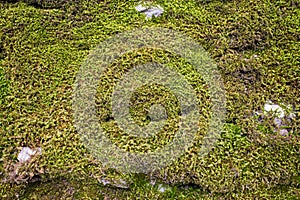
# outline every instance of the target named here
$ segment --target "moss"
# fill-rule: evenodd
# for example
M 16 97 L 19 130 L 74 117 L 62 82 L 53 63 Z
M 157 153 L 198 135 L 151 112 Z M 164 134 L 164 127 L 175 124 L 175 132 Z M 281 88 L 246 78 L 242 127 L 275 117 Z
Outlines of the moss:
M 134 9 L 138 1 L 79 1 L 19 1 L 14 3 L 0 2 L 0 132 L 1 160 L 0 175 L 4 183 L 0 187 L 0 197 L 14 199 L 18 193 L 20 198 L 76 198 L 80 199 L 111 198 L 132 198 L 137 196 L 150 199 L 190 199 L 233 198 L 240 199 L 269 198 L 296 199 L 299 194 L 299 154 L 300 150 L 299 135 L 299 84 L 299 13 L 299 3 L 295 1 L 186 1 L 158 1 L 155 2 L 164 7 L 165 12 L 161 17 L 148 20 Z M 121 147 L 129 151 L 150 151 L 171 142 L 177 124 L 179 111 L 170 94 L 159 86 L 141 88 L 131 100 L 144 103 L 133 105 L 131 111 L 138 123 L 148 123 L 147 112 L 151 104 L 164 101 L 172 114 L 167 131 L 149 140 L 139 140 L 122 133 L 113 122 L 108 102 L 113 86 L 120 76 L 135 64 L 155 61 L 168 64 L 182 73 L 195 90 L 199 101 L 199 109 L 205 111 L 201 123 L 203 130 L 199 131 L 193 146 L 188 149 L 186 153 L 171 165 L 147 175 L 121 174 L 102 165 L 83 146 L 73 124 L 72 111 L 72 87 L 76 74 L 89 52 L 102 41 L 118 33 L 138 27 L 155 26 L 173 29 L 187 34 L 204 47 L 218 65 L 225 84 L 227 101 L 227 116 L 225 126 L 218 143 L 210 154 L 200 159 L 198 154 L 202 138 L 207 128 L 210 105 L 205 83 L 189 63 L 171 52 L 160 51 L 149 49 L 133 52 L 118 59 L 101 79 L 105 84 L 98 87 L 98 105 L 99 120 L 108 131 L 108 136 Z M 259 123 L 253 112 L 262 110 L 266 99 L 279 103 L 290 104 L 297 116 L 289 125 L 291 132 L 287 138 L 273 132 L 274 127 L 272 117 Z M 18 148 L 22 146 L 42 147 L 43 154 L 30 162 L 21 166 L 17 175 L 12 178 L 9 174 L 16 169 Z M 158 185 L 152 186 L 149 179 L 156 179 L 159 184 L 168 184 L 168 190 L 164 193 L 158 192 Z M 116 187 L 118 180 L 125 180 L 129 185 L 128 189 Z M 105 178 L 116 182 L 105 186 L 100 182 Z M 14 182 L 14 178 L 25 181 L 18 184 Z

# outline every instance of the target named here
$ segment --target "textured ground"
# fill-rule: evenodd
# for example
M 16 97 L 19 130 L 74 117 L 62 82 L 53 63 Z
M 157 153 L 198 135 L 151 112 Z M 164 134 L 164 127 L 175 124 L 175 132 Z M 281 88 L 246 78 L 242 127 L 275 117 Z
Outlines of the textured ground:
M 255 198 L 268 199 L 297 199 L 300 195 L 300 91 L 300 34 L 300 1 L 284 1 L 251 0 L 233 1 L 154 1 L 165 9 L 162 16 L 148 20 L 134 9 L 139 1 L 75 1 L 25 0 L 23 1 L 0 1 L 0 147 L 0 175 L 2 182 L 0 188 L 0 197 L 6 199 L 98 199 L 133 199 L 137 197 L 141 199 L 202 199 L 217 198 L 251 199 Z M 145 26 L 152 26 L 168 28 L 184 33 L 196 40 L 211 56 L 216 63 L 223 78 L 227 97 L 227 116 L 221 138 L 212 152 L 207 156 L 201 159 L 197 156 L 203 132 L 199 131 L 197 139 L 192 147 L 179 159 L 170 166 L 150 174 L 122 174 L 104 167 L 84 148 L 73 125 L 72 110 L 72 94 L 75 77 L 82 63 L 92 49 L 102 41 L 123 31 Z M 113 141 L 121 147 L 129 151 L 144 151 L 152 150 L 169 142 L 160 135 L 149 141 L 135 140 L 121 133 L 109 119 L 110 114 L 109 105 L 105 104 L 114 83 L 120 75 L 116 69 L 128 69 L 135 64 L 154 60 L 161 63 L 168 63 L 172 66 L 184 66 L 186 76 L 193 85 L 201 102 L 202 111 L 209 112 L 209 100 L 202 79 L 191 70 L 191 65 L 176 55 L 169 52 L 150 49 L 146 49 L 123 56 L 115 62 L 101 79 L 104 84 L 99 86 L 97 96 L 99 119 Z M 274 117 L 266 115 L 257 117 L 254 112 L 261 112 L 268 99 L 296 115 L 293 119 L 284 118 L 282 123 L 289 134 L 283 136 L 275 131 Z M 21 146 L 42 147 L 42 155 L 21 166 L 18 162 L 17 157 Z M 169 95 L 159 87 L 154 87 L 153 99 L 143 99 L 148 106 L 154 101 L 168 101 Z M 132 111 L 138 122 L 146 122 L 143 106 L 135 106 Z M 147 94 L 148 90 L 143 88 L 132 101 L 139 101 L 138 94 Z M 170 121 L 170 127 L 176 123 L 176 117 Z M 172 138 L 172 129 L 167 133 L 167 138 Z M 165 192 L 158 192 L 161 187 L 167 188 Z M 154 186 L 150 184 L 151 180 L 157 181 Z M 202 127 L 208 127 L 204 119 Z

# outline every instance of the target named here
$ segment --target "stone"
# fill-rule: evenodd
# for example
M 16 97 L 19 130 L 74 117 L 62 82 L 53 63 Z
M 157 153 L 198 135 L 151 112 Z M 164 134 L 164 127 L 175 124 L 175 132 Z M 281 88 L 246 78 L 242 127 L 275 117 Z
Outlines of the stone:
M 26 162 L 30 160 L 33 156 L 37 154 L 41 154 L 41 150 L 42 152 L 41 148 L 32 149 L 28 147 L 22 147 L 22 148 L 19 154 L 18 153 L 18 158 L 19 162 Z

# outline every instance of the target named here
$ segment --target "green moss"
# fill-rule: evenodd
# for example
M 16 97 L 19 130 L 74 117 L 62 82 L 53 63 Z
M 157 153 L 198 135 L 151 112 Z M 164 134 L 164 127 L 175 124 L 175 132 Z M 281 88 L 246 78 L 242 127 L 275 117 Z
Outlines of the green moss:
M 62 1 L 23 1 L 15 3 L 0 3 L 0 140 L 0 176 L 4 183 L 0 187 L 0 197 L 14 199 L 18 193 L 20 198 L 76 198 L 80 199 L 111 198 L 126 198 L 131 199 L 138 196 L 142 199 L 192 199 L 231 198 L 242 199 L 265 198 L 296 199 L 299 194 L 299 154 L 300 150 L 299 135 L 300 131 L 299 110 L 299 63 L 300 52 L 299 35 L 299 21 L 300 9 L 297 1 L 194 1 L 158 1 L 155 2 L 164 7 L 165 11 L 161 17 L 146 21 L 143 14 L 136 12 L 134 8 L 138 1 L 82 1 L 78 3 Z M 164 102 L 170 115 L 166 131 L 148 140 L 131 138 L 121 132 L 110 117 L 111 113 L 109 99 L 114 85 L 123 74 L 134 65 L 151 61 L 167 64 L 176 69 L 185 77 L 195 90 L 199 101 L 199 109 L 204 113 L 200 122 L 202 129 L 198 132 L 193 146 L 180 158 L 171 165 L 148 175 L 120 174 L 101 165 L 83 146 L 73 124 L 72 109 L 72 87 L 76 74 L 89 52 L 105 39 L 123 31 L 146 26 L 155 26 L 173 29 L 187 34 L 205 48 L 217 64 L 223 77 L 227 100 L 227 117 L 221 137 L 212 152 L 203 158 L 198 155 L 202 138 L 208 125 L 210 105 L 208 92 L 204 81 L 188 62 L 171 52 L 148 49 L 130 53 L 116 60 L 101 79 L 104 84 L 99 86 L 97 96 L 99 120 L 113 141 L 125 150 L 145 152 L 163 146 L 172 140 L 178 121 L 178 107 L 169 91 L 162 88 L 158 85 L 141 88 L 132 99 L 140 104 L 133 104 L 131 112 L 137 122 L 144 125 L 149 122 L 148 109 L 153 103 Z M 253 113 L 262 109 L 266 100 L 292 105 L 297 117 L 287 127 L 292 131 L 288 137 L 279 136 L 274 131 L 273 118 L 266 118 L 260 123 Z M 19 167 L 17 175 L 12 177 L 11 173 L 15 170 L 19 148 L 23 146 L 42 147 L 43 154 L 32 161 Z M 168 190 L 164 193 L 158 192 L 158 185 L 152 186 L 149 179 L 156 179 L 159 184 L 168 184 Z M 125 180 L 130 187 L 126 189 L 117 187 L 119 180 Z M 104 186 L 100 181 L 108 178 L 113 184 Z M 195 185 L 187 189 L 182 189 L 182 185 Z M 25 180 L 17 184 L 15 180 Z

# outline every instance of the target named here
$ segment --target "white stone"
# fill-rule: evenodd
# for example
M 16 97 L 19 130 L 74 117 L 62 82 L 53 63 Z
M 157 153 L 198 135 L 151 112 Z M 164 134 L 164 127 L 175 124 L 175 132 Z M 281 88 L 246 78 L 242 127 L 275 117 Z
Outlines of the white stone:
M 287 136 L 288 134 L 288 130 L 284 129 L 281 129 L 279 132 L 279 134 L 283 136 Z
M 135 8 L 138 12 L 142 12 L 148 9 L 146 8 L 148 7 L 144 7 L 144 6 L 140 4 L 141 5 L 136 6 Z
M 157 5 L 159 6 L 154 6 L 146 7 L 141 4 L 140 4 L 134 8 L 139 12 L 143 12 L 146 16 L 146 19 L 151 19 L 153 16 L 156 17 L 160 16 L 164 11 L 164 10 L 161 6 Z
M 26 162 L 30 160 L 33 156 L 37 154 L 41 154 L 41 148 L 32 149 L 28 147 L 22 147 L 22 149 L 18 155 L 18 158 L 19 162 Z
M 158 191 L 162 193 L 166 191 L 167 188 L 165 187 L 161 184 L 159 184 L 158 189 Z
M 276 104 L 272 104 L 271 100 L 270 102 L 269 100 L 264 106 L 264 111 L 267 112 L 273 112 L 275 113 L 277 117 L 282 118 L 285 116 L 285 113 L 283 108 Z

